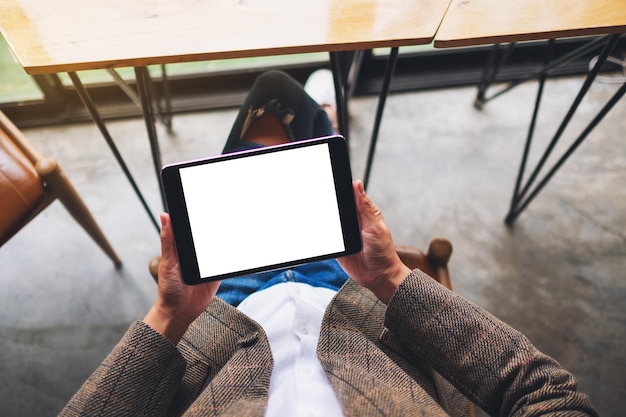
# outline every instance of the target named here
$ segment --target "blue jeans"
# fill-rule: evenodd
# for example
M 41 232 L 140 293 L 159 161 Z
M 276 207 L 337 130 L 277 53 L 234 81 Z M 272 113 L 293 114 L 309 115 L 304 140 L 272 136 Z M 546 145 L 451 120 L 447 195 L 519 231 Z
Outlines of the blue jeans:
M 222 299 L 233 306 L 237 306 L 247 297 L 255 292 L 272 286 L 276 284 L 287 282 L 294 282 L 305 283 L 315 287 L 322 287 L 337 291 L 345 282 L 348 278 L 348 276 L 339 265 L 335 259 L 323 261 L 314 262 L 287 269 L 275 271 L 271 271 L 231 278 L 222 281 L 217 294 Z
M 255 81 L 238 114 L 222 153 L 228 153 L 262 146 L 254 143 L 241 141 L 248 126 L 263 114 L 270 114 L 281 120 L 290 141 L 294 141 L 326 136 L 334 134 L 331 123 L 325 111 L 308 95 L 300 84 L 283 72 L 277 71 L 269 71 L 260 75 Z M 252 293 L 282 282 L 301 282 L 314 286 L 338 290 L 348 278 L 335 259 L 306 264 L 289 269 L 252 274 L 224 280 L 221 284 L 217 295 L 230 304 L 236 306 Z

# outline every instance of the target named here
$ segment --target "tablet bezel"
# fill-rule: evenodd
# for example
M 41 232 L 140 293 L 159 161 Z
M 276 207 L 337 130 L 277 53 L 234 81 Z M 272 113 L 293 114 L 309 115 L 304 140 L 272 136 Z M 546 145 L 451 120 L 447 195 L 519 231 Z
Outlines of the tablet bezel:
M 164 167 L 161 172 L 163 188 L 167 206 L 171 219 L 179 262 L 183 280 L 186 284 L 192 285 L 230 278 L 255 273 L 286 268 L 311 262 L 335 258 L 357 253 L 361 250 L 362 244 L 352 184 L 352 177 L 346 141 L 341 135 L 332 136 L 288 143 L 221 155 L 214 157 L 171 164 Z M 308 258 L 300 259 L 208 277 L 201 277 L 189 219 L 179 170 L 189 167 L 241 158 L 250 158 L 258 155 L 275 152 L 280 152 L 303 147 L 320 145 L 325 143 L 328 145 L 344 245 L 344 252 L 330 253 Z

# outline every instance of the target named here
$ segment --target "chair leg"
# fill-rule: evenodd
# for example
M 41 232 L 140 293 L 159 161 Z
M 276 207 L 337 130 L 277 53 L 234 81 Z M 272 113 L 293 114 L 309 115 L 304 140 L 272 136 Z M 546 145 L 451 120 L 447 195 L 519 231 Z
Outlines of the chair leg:
M 110 244 L 93 217 L 90 211 L 76 190 L 67 178 L 61 168 L 54 160 L 48 159 L 43 159 L 37 163 L 37 170 L 39 174 L 48 185 L 52 188 L 53 192 L 66 208 L 72 216 L 83 228 L 100 247 L 114 263 L 115 267 L 120 267 L 122 262 Z
M 434 279 L 438 281 L 437 272 L 427 257 L 425 253 L 418 249 L 410 246 L 397 245 L 395 249 L 402 262 L 411 270 L 418 269 L 430 276 Z
M 439 283 L 451 290 L 452 288 L 451 282 L 448 269 L 448 263 L 452 253 L 452 245 L 446 238 L 436 238 L 431 241 L 426 255 L 430 263 L 435 270 Z
M 150 275 L 152 276 L 156 283 L 158 283 L 158 269 L 161 259 L 161 255 L 156 255 L 158 256 L 154 256 L 150 261 L 148 267 Z
M 430 276 L 446 288 L 451 289 L 451 282 L 447 266 L 452 253 L 452 245 L 446 238 L 436 238 L 431 241 L 426 255 L 418 249 L 407 246 L 396 246 L 396 250 L 400 258 L 410 269 L 414 269 L 418 268 Z

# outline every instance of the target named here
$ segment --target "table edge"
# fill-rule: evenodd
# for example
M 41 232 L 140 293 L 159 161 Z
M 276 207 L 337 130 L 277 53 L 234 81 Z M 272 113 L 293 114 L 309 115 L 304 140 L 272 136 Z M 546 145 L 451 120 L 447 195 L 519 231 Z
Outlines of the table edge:
M 544 31 L 520 34 L 500 35 L 460 39 L 443 39 L 435 36 L 434 43 L 435 48 L 442 48 L 464 47 L 496 44 L 501 43 L 532 41 L 537 41 L 551 39 L 587 36 L 614 34 L 622 34 L 626 33 L 626 25 L 621 26 L 603 27 L 594 28 L 576 29 L 557 31 Z
M 65 72 L 73 72 L 89 70 L 128 67 L 139 67 L 155 65 L 204 61 L 237 58 L 250 58 L 266 56 L 287 55 L 304 53 L 335 52 L 362 50 L 385 47 L 396 47 L 428 44 L 433 42 L 434 35 L 418 38 L 358 42 L 323 45 L 290 46 L 277 48 L 259 49 L 202 53 L 165 56 L 120 59 L 112 61 L 98 61 L 45 65 L 30 65 L 20 61 L 25 71 L 30 75 L 41 75 Z

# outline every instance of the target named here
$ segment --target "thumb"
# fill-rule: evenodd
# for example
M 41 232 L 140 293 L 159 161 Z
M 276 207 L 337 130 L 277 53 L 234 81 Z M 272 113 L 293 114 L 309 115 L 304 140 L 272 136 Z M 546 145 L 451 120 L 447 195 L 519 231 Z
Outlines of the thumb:
M 381 211 L 365 192 L 363 181 L 355 181 L 353 185 L 356 203 L 360 222 L 361 220 L 361 228 L 364 229 L 381 221 L 383 216 Z
M 161 213 L 160 217 L 161 223 L 161 230 L 160 234 L 161 246 L 161 263 L 164 263 L 165 268 L 170 268 L 177 263 L 177 258 L 171 225 L 169 214 L 165 213 Z

